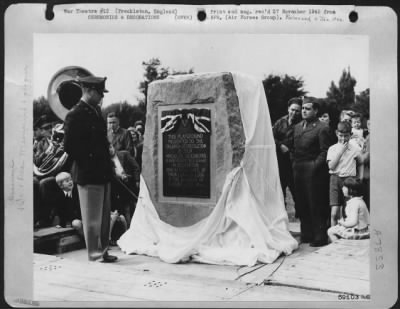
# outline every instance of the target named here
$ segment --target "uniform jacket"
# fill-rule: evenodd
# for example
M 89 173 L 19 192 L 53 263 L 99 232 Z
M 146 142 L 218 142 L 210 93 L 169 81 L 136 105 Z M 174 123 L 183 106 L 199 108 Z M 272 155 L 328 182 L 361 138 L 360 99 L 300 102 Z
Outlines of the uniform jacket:
M 125 150 L 129 152 L 131 152 L 133 147 L 133 144 L 131 139 L 130 134 L 127 130 L 120 127 L 119 127 L 117 131 L 114 133 L 110 131 L 108 133 L 108 140 L 114 147 L 116 151 L 120 151 Z
M 290 139 L 293 138 L 293 134 L 294 128 L 297 122 L 290 125 L 289 122 L 289 117 L 290 116 L 286 115 L 277 120 L 273 126 L 272 131 L 273 129 L 273 134 L 277 148 L 277 152 L 280 153 L 280 145 L 283 144 L 288 147 L 291 143 L 290 144 Z
M 97 110 L 85 102 L 81 101 L 72 108 L 72 110 L 66 115 L 65 124 L 64 149 L 73 160 L 72 168 L 71 172 L 74 183 L 81 185 L 92 184 L 104 184 L 110 181 L 112 176 L 113 170 L 112 164 L 109 152 L 109 144 L 107 138 L 107 131 L 106 124 L 100 113 L 100 109 Z
M 296 125 L 294 129 L 293 146 L 293 158 L 294 162 L 310 161 L 314 161 L 315 168 L 319 168 L 326 165 L 326 158 L 328 149 L 331 145 L 331 140 L 329 131 L 329 127 L 326 123 L 322 122 L 318 119 L 317 119 L 307 124 L 306 128 L 304 128 L 305 120 L 302 121 Z

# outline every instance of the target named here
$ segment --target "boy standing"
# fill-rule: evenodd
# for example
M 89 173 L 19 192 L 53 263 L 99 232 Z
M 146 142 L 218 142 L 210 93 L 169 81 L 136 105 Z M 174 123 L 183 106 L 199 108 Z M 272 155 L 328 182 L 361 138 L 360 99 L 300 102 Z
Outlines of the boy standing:
M 331 217 L 331 226 L 335 226 L 340 216 L 342 207 L 344 204 L 344 198 L 342 190 L 344 180 L 351 176 L 356 176 L 358 167 L 361 163 L 361 149 L 354 143 L 350 143 L 351 133 L 352 128 L 349 122 L 341 121 L 338 125 L 336 132 L 338 142 L 330 147 L 327 154 L 327 160 L 330 176 L 330 195 Z

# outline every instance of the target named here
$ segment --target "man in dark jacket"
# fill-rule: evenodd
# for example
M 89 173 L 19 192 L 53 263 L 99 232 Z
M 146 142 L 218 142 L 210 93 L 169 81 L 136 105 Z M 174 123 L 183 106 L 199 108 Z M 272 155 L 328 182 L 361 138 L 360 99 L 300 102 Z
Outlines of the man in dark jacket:
M 288 114 L 278 119 L 272 128 L 276 146 L 276 150 L 278 163 L 281 186 L 285 198 L 286 200 L 286 188 L 289 188 L 295 203 L 295 210 L 296 208 L 296 198 L 294 186 L 294 182 L 291 158 L 290 158 L 292 151 L 289 147 L 291 143 L 290 141 L 293 137 L 294 126 L 301 120 L 301 111 L 302 99 L 296 97 L 288 100 Z
M 329 175 L 326 160 L 327 151 L 330 146 L 329 128 L 327 124 L 320 121 L 317 116 L 319 106 L 315 98 L 307 97 L 303 100 L 302 111 L 302 116 L 303 120 L 295 126 L 294 130 L 293 147 L 293 167 L 296 195 L 297 209 L 301 225 L 301 242 L 310 242 L 310 246 L 322 246 L 327 244 L 327 225 L 330 212 L 329 205 Z
M 110 221 L 110 182 L 112 178 L 113 169 L 109 151 L 109 144 L 107 140 L 107 130 L 105 121 L 102 117 L 100 108 L 105 92 L 109 92 L 105 88 L 105 78 L 90 76 L 77 79 L 81 86 L 83 94 L 79 103 L 75 105 L 67 115 L 65 121 L 65 128 L 64 149 L 73 160 L 72 171 L 73 181 L 77 184 L 81 209 L 84 233 L 89 260 L 93 261 L 103 258 L 103 262 L 116 262 L 117 257 L 108 254 Z

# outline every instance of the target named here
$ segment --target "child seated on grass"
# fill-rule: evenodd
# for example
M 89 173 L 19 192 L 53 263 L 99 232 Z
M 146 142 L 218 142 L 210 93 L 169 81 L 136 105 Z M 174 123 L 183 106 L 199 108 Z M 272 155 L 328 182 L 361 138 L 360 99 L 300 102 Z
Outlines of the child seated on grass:
M 366 239 L 370 237 L 369 230 L 370 219 L 367 207 L 362 197 L 362 181 L 354 177 L 349 177 L 344 180 L 342 191 L 345 197 L 348 198 L 345 208 L 346 219 L 340 219 L 336 225 L 328 229 L 327 233 L 331 243 L 339 238 L 348 239 Z

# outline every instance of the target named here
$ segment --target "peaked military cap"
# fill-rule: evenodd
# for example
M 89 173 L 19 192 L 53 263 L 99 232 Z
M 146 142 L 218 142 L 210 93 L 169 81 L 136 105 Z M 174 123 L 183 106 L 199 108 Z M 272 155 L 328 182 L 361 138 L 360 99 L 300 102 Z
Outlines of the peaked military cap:
M 108 91 L 105 87 L 105 82 L 107 78 L 107 77 L 88 76 L 86 77 L 78 77 L 77 80 L 82 86 L 95 89 L 104 92 L 108 92 Z

